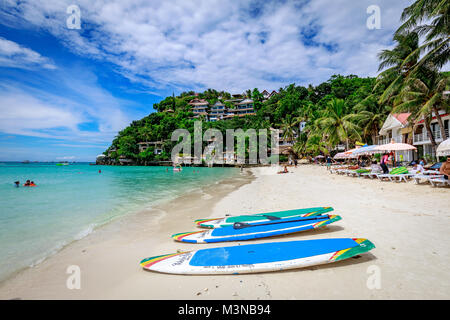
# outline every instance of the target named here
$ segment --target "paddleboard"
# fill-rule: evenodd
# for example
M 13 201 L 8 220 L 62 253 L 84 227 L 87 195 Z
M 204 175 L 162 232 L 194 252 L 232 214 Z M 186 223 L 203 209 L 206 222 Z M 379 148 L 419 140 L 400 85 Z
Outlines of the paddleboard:
M 337 215 L 320 215 L 320 216 L 288 218 L 266 222 L 258 222 L 251 224 L 243 222 L 237 222 L 230 226 L 203 231 L 179 233 L 171 236 L 175 241 L 194 243 L 208 243 L 230 241 L 238 241 L 255 239 L 287 234 L 319 228 L 337 221 L 341 220 L 341 217 Z
M 266 243 L 226 247 L 211 248 L 156 256 L 142 260 L 140 264 L 144 269 L 159 272 L 173 274 L 234 274 L 275 271 L 305 267 L 336 262 L 367 252 L 375 247 L 373 243 L 366 239 L 360 238 L 342 238 L 338 239 L 324 239 Z
M 205 228 L 218 228 L 227 226 L 231 226 L 237 222 L 243 222 L 251 224 L 258 222 L 265 222 L 277 220 L 286 218 L 301 217 L 306 217 L 319 215 L 335 210 L 331 207 L 314 207 L 312 208 L 296 209 L 292 210 L 273 212 L 256 214 L 252 215 L 244 215 L 225 217 L 221 218 L 207 219 L 202 219 L 194 220 L 197 226 Z

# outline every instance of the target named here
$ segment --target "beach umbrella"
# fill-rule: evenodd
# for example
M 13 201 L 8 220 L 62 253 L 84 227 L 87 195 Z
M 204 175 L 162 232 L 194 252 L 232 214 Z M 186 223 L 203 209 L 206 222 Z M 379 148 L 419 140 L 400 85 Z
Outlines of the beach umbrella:
M 344 159 L 346 155 L 345 154 L 344 152 L 339 152 L 341 153 L 337 153 L 333 158 L 334 159 Z
M 396 159 L 395 154 L 396 151 L 400 151 L 417 150 L 417 148 L 412 145 L 404 143 L 396 143 L 393 138 L 390 143 L 382 145 L 380 145 L 374 148 L 374 150 L 388 152 L 394 152 L 394 159 Z
M 348 151 L 339 153 L 338 153 L 332 158 L 335 159 L 342 159 L 355 158 L 356 156 L 352 154 L 351 150 Z
M 380 152 L 374 149 L 378 146 L 377 145 L 373 145 L 369 146 L 366 145 L 366 146 L 359 148 L 353 152 L 353 155 L 359 156 L 363 155 L 367 155 L 376 153 Z
M 450 138 L 446 140 L 442 142 L 441 142 L 436 151 L 438 156 L 450 156 Z
M 360 148 L 353 148 L 355 149 L 351 149 L 349 150 L 344 152 L 345 155 L 352 155 L 353 153 L 354 152 Z
M 388 152 L 393 151 L 402 151 L 413 150 L 417 150 L 417 148 L 412 145 L 404 143 L 396 143 L 393 138 L 391 141 L 391 143 L 386 144 L 377 146 L 372 150 L 377 151 L 384 151 Z

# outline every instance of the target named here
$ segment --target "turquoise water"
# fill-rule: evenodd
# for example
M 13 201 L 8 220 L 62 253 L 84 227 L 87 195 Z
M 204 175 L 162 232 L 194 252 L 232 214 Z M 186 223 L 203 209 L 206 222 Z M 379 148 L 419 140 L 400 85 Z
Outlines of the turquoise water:
M 147 208 L 161 201 L 172 199 L 179 195 L 205 185 L 212 184 L 219 180 L 239 174 L 239 170 L 231 168 L 184 168 L 182 172 L 173 172 L 172 168 L 162 167 L 137 167 L 91 166 L 87 164 L 73 164 L 66 166 L 35 163 L 28 164 L 16 163 L 1 163 L 0 168 L 0 280 L 4 280 L 15 271 L 37 263 L 63 246 L 88 234 L 96 227 L 119 217 Z M 28 179 L 34 181 L 38 187 L 23 187 L 22 184 Z M 16 188 L 13 183 L 19 179 L 21 187 Z

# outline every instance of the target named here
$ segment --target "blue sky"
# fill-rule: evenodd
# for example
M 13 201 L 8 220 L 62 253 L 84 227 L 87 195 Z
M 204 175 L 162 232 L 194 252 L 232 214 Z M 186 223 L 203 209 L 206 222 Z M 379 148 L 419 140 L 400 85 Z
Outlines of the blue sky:
M 0 6 L 0 160 L 91 161 L 108 147 L 115 135 L 132 121 L 153 112 L 152 104 L 175 92 L 213 88 L 237 93 L 252 88 L 272 90 L 293 83 L 304 85 L 321 83 L 334 74 L 356 74 L 360 76 L 376 76 L 378 65 L 376 55 L 381 50 L 392 46 L 392 33 L 398 27 L 401 11 L 412 1 L 362 0 L 267 1 L 175 0 L 158 1 L 150 0 L 111 1 L 101 0 L 42 0 L 26 1 L 4 0 Z M 369 5 L 379 5 L 381 12 L 381 30 L 369 30 L 365 24 L 368 17 L 366 10 Z M 67 28 L 67 7 L 75 3 L 81 11 L 81 30 Z

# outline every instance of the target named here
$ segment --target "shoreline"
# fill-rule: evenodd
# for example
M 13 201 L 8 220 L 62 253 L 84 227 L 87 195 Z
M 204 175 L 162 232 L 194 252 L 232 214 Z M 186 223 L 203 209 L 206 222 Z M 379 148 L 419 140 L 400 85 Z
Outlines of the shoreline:
M 32 270 L 27 270 L 0 288 L 0 299 L 169 299 L 173 300 L 196 299 L 229 299 L 447 299 L 450 295 L 450 284 L 448 270 L 450 255 L 446 246 L 450 236 L 448 190 L 409 183 L 391 183 L 329 174 L 324 166 L 301 165 L 296 168 L 289 168 L 290 174 L 276 174 L 277 168 L 259 168 L 245 169 L 254 176 L 240 176 L 197 193 L 183 196 L 167 204 L 156 218 L 141 214 L 111 224 L 101 232 L 95 232 Z M 360 257 L 326 265 L 275 272 L 236 275 L 186 276 L 143 271 L 139 264 L 140 259 L 156 255 L 219 246 L 231 246 L 243 244 L 343 237 L 356 237 L 367 238 L 375 244 L 376 248 Z M 169 236 L 175 233 L 196 230 L 193 219 L 222 217 L 226 214 L 249 214 L 316 206 L 332 206 L 342 220 L 326 228 L 277 237 L 233 243 L 193 244 L 174 242 Z M 65 272 L 68 265 L 79 265 L 81 272 L 81 290 L 67 290 L 65 283 L 69 276 Z M 379 271 L 381 281 L 380 288 L 369 288 L 368 283 L 374 269 Z
M 67 267 L 76 263 L 69 263 L 70 259 L 74 261 L 78 260 L 89 266 L 87 253 L 91 248 L 104 246 L 115 241 L 106 239 L 125 240 L 129 245 L 139 240 L 133 239 L 138 234 L 141 241 L 149 231 L 154 234 L 149 237 L 150 242 L 155 245 L 174 242 L 169 236 L 181 230 L 175 227 L 171 233 L 163 232 L 159 226 L 161 222 L 166 220 L 167 225 L 172 224 L 171 220 L 180 219 L 187 220 L 185 224 L 195 228 L 193 221 L 198 217 L 194 215 L 181 216 L 180 206 L 190 202 L 193 207 L 205 207 L 215 202 L 226 194 L 251 181 L 254 177 L 250 171 L 245 170 L 243 174 L 217 181 L 207 186 L 200 187 L 171 199 L 155 205 L 150 209 L 146 209 L 120 217 L 97 227 L 90 233 L 83 238 L 74 240 L 62 246 L 59 250 L 31 266 L 18 270 L 6 279 L 0 282 L 0 299 L 96 299 L 88 294 L 88 298 L 79 290 L 69 290 L 66 286 L 66 280 L 69 276 L 66 272 Z M 48 277 L 49 286 L 44 285 L 45 289 L 37 289 L 35 293 L 30 291 L 28 282 L 37 283 L 38 287 L 47 281 L 40 280 L 36 273 L 44 273 L 44 277 Z M 140 269 L 139 261 L 146 256 L 139 256 L 138 260 L 134 260 L 134 265 Z M 58 284 L 51 279 L 51 272 L 60 280 Z M 56 291 L 46 296 L 42 295 L 42 291 Z M 61 297 L 61 291 L 67 292 L 67 296 Z M 127 238 L 126 232 L 130 232 L 131 236 Z M 80 265 L 81 274 L 84 268 Z M 207 192 L 211 188 L 212 195 Z M 69 258 L 73 254 L 73 259 Z

